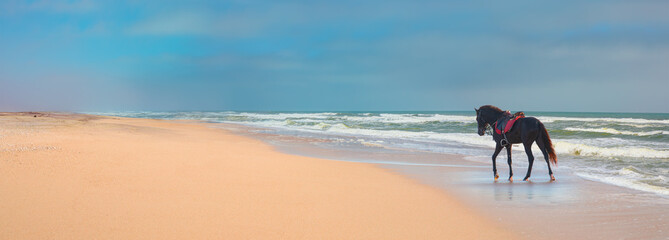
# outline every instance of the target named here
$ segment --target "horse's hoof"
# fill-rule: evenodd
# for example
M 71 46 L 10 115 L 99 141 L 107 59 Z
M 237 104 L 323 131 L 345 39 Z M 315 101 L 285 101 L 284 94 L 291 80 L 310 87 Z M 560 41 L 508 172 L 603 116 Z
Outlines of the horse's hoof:
M 530 177 L 528 177 L 530 176 L 526 177 L 522 180 L 524 181 L 528 181 Z
M 508 181 L 509 180 L 511 182 L 513 182 L 513 177 L 509 177 Z
M 494 181 L 498 181 L 499 176 L 495 176 L 494 179 Z
M 555 181 L 556 180 L 554 176 L 552 175 L 550 175 L 551 181 Z

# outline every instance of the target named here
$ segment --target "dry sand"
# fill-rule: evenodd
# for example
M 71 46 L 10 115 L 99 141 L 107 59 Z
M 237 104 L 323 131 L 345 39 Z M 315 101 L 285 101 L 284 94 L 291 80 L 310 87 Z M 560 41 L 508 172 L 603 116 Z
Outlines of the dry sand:
M 116 118 L 66 114 L 9 113 L 0 115 L 0 239 L 292 239 L 512 239 L 517 237 L 440 190 L 419 183 L 386 170 L 367 164 L 335 161 L 284 154 L 257 140 L 232 134 L 224 130 L 210 127 L 205 123 Z

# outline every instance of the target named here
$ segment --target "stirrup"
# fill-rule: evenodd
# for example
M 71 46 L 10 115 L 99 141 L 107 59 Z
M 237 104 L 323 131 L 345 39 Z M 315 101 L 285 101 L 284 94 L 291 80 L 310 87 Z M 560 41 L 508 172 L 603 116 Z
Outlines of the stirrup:
M 501 139 L 500 141 L 500 145 L 504 147 L 508 145 L 510 143 L 505 139 Z

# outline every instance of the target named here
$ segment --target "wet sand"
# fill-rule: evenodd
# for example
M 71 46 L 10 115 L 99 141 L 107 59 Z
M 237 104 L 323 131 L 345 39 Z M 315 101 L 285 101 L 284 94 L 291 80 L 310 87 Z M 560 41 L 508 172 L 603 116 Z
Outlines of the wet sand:
M 444 191 L 399 174 L 395 171 L 370 164 L 328 160 L 287 154 L 276 151 L 274 147 L 252 138 L 237 135 L 205 123 L 118 118 L 56 113 L 1 113 L 0 121 L 0 239 L 494 239 L 519 239 L 519 233 L 506 230 L 502 225 Z
M 528 161 L 525 155 L 515 155 L 514 160 L 514 182 L 507 181 L 508 169 L 505 155 L 498 159 L 499 182 L 493 181 L 491 163 L 478 160 L 472 161 L 468 156 L 368 147 L 340 146 L 336 144 L 315 142 L 310 139 L 269 133 L 248 127 L 235 125 L 221 125 L 240 134 L 248 135 L 276 145 L 282 151 L 294 154 L 347 161 L 375 163 L 379 166 L 413 178 L 423 183 L 440 188 L 488 218 L 528 239 L 669 239 L 669 198 L 654 194 L 587 180 L 572 174 L 569 170 L 559 167 L 553 168 L 557 181 L 550 182 L 545 163 L 541 161 L 535 162 L 530 183 L 521 181 L 517 177 L 523 177 L 527 168 L 518 166 Z

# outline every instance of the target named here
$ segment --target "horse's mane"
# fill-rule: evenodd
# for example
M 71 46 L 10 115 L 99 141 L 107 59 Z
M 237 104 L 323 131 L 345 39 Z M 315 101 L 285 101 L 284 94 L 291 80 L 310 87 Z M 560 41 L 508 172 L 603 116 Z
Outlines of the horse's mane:
M 484 105 L 479 108 L 479 110 L 488 109 L 498 112 L 502 112 L 504 111 L 499 108 L 495 106 L 489 105 Z

